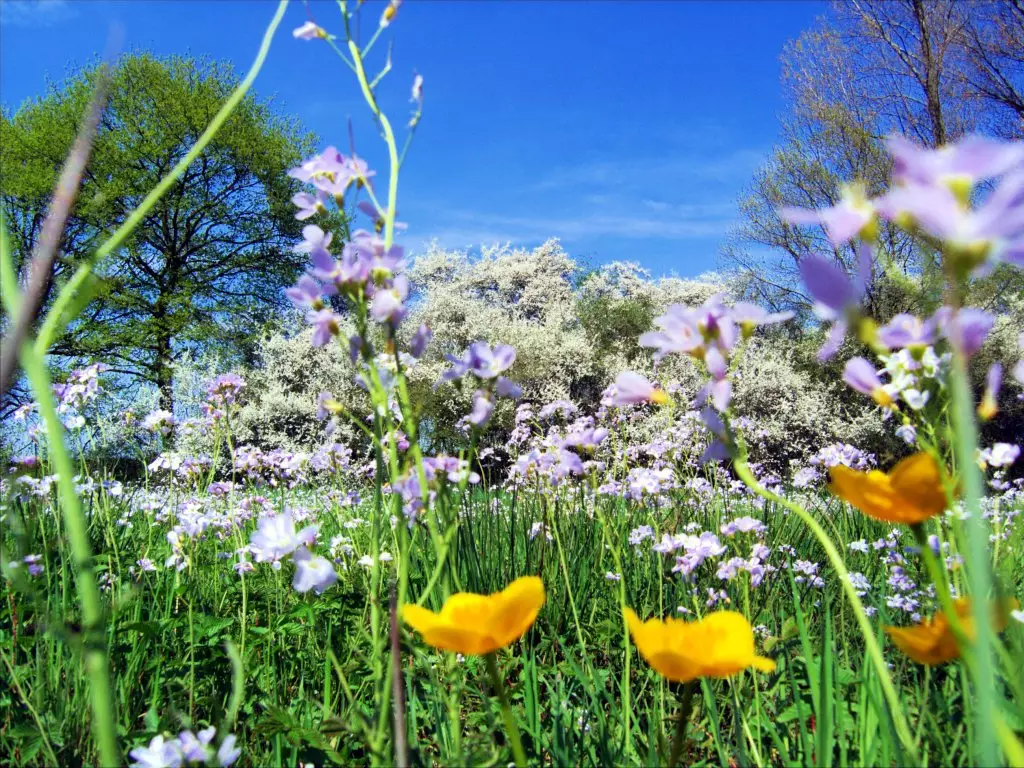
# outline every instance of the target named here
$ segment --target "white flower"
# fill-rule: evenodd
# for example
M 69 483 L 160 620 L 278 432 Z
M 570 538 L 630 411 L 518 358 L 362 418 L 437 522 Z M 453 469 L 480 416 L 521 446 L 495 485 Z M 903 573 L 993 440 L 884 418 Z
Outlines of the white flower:
M 325 557 L 312 555 L 307 548 L 303 547 L 295 551 L 293 558 L 296 568 L 293 584 L 293 588 L 300 593 L 304 593 L 312 589 L 319 595 L 336 582 L 338 577 L 331 564 Z
M 1021 448 L 1016 445 L 1005 443 L 997 443 L 992 446 L 988 460 L 988 464 L 993 467 L 1007 467 L 1014 463 L 1021 453 Z
M 930 393 L 926 391 L 923 392 L 916 389 L 910 388 L 902 391 L 902 397 L 909 407 L 916 411 L 923 409 L 929 399 Z
M 277 561 L 291 553 L 301 546 L 311 544 L 315 539 L 317 526 L 310 526 L 296 533 L 293 516 L 289 511 L 278 515 L 261 516 L 258 523 L 258 530 L 252 535 L 250 546 L 256 562 L 266 562 Z
M 180 745 L 177 739 L 167 740 L 161 735 L 153 738 L 147 747 L 137 747 L 131 750 L 129 756 L 135 761 L 130 764 L 130 768 L 178 768 L 184 763 Z
M 242 754 L 242 750 L 235 748 L 235 734 L 229 733 L 221 743 L 220 747 L 217 751 L 217 762 L 221 764 L 221 768 L 226 768 L 238 759 L 238 756 Z

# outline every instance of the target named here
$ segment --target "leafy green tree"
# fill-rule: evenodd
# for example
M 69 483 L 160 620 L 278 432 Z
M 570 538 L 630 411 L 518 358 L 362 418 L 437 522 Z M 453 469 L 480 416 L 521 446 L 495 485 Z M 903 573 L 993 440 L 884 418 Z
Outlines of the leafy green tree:
M 135 231 L 124 247 L 96 267 L 85 310 L 50 352 L 69 363 L 85 358 L 105 361 L 117 372 L 157 385 L 164 407 L 173 407 L 173 365 L 187 351 L 215 348 L 232 357 L 242 356 L 286 302 L 282 289 L 299 274 L 307 258 L 292 249 L 303 225 L 295 220 L 289 200 L 299 186 L 285 172 L 313 147 L 313 138 L 294 121 L 275 112 L 270 103 L 248 95 L 236 109 L 215 139 Z M 190 148 L 238 81 L 229 65 L 180 57 L 161 59 L 142 52 L 124 56 L 113 69 L 110 97 L 76 205 L 64 236 L 49 299 L 59 285 L 93 251 L 105 232 L 117 226 Z M 23 266 L 36 242 L 57 174 L 71 146 L 98 72 L 90 67 L 0 118 L 0 196 L 9 221 L 17 263 Z

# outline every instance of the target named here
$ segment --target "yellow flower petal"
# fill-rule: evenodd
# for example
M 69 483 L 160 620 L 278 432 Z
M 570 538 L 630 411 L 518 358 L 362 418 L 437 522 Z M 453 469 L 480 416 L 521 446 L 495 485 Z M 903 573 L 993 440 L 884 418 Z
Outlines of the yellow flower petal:
M 701 676 L 701 669 L 694 660 L 676 651 L 662 650 L 650 655 L 641 652 L 641 655 L 653 669 L 667 679 L 676 682 L 687 682 Z
M 889 473 L 893 490 L 906 500 L 912 502 L 922 517 L 926 519 L 942 513 L 946 509 L 947 501 L 938 464 L 930 454 L 921 452 L 899 462 Z
M 885 630 L 896 647 L 917 663 L 928 665 L 934 665 L 948 662 L 959 657 L 960 652 L 955 635 L 944 612 L 938 614 L 910 627 L 899 627 L 885 626 Z M 997 633 L 1005 630 L 1009 614 L 1019 603 L 1011 598 L 993 601 L 991 609 L 993 627 Z M 964 633 L 968 640 L 972 641 L 976 635 L 976 629 L 969 599 L 957 599 L 954 605 Z
M 670 618 L 663 621 L 655 618 L 643 623 L 630 608 L 624 608 L 624 615 L 638 653 L 660 674 L 673 681 L 683 682 L 702 677 L 725 677 L 733 675 L 749 667 L 769 671 L 775 668 L 774 661 L 755 655 L 753 630 L 743 614 L 731 611 L 720 611 L 710 614 L 702 620 L 688 623 Z
M 494 612 L 492 616 L 492 632 L 502 641 L 502 645 L 510 644 L 521 637 L 534 622 L 546 598 L 543 583 L 539 577 L 523 577 L 516 580 L 500 593 L 492 597 Z
M 476 625 L 487 623 L 494 611 L 494 606 L 491 597 L 472 593 L 455 593 L 448 598 L 442 608 L 440 615 L 443 620 L 456 626 L 466 624 Z
M 427 609 L 414 604 L 406 604 L 401 607 L 401 617 L 404 622 L 418 632 L 422 633 L 427 631 L 436 625 L 440 619 L 439 615 Z
M 538 577 L 525 577 L 515 581 L 502 592 L 487 596 L 471 593 L 457 593 L 448 598 L 439 614 L 414 605 L 403 605 L 401 613 L 404 622 L 421 634 L 425 642 L 434 647 L 469 655 L 480 655 L 493 652 L 517 640 L 533 623 L 545 600 L 543 583 Z
M 877 470 L 862 472 L 840 465 L 830 469 L 832 493 L 869 516 L 887 522 L 913 524 L 922 522 L 942 512 L 946 507 L 946 498 L 938 464 L 929 454 L 921 452 L 901 461 L 887 474 Z
M 436 648 L 469 655 L 480 655 L 492 652 L 503 646 L 491 635 L 479 632 L 471 628 L 440 624 L 421 634 L 424 641 Z

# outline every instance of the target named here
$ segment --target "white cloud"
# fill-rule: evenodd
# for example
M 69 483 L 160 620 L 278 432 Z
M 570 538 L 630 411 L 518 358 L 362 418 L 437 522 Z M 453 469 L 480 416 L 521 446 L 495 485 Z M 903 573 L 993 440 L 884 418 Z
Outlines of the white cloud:
M 640 210 L 636 215 L 594 212 L 556 217 L 514 216 L 459 210 L 447 210 L 450 225 L 441 224 L 420 238 L 421 246 L 435 239 L 444 247 L 464 247 L 495 243 L 532 244 L 556 237 L 567 243 L 589 238 L 606 237 L 643 240 L 675 240 L 710 239 L 722 237 L 734 222 L 735 205 L 723 203 L 689 206 L 666 203 L 652 215 Z
M 587 162 L 553 169 L 533 186 L 534 190 L 553 190 L 586 186 L 595 195 L 594 187 L 643 187 L 648 189 L 668 184 L 676 189 L 712 182 L 736 183 L 746 181 L 757 167 L 765 161 L 767 154 L 764 150 L 744 148 L 725 151 L 697 151 L 665 157 L 631 157 Z
M 0 4 L 0 23 L 13 27 L 30 28 L 39 28 L 52 26 L 69 20 L 77 16 L 79 9 L 68 0 L 3 0 Z

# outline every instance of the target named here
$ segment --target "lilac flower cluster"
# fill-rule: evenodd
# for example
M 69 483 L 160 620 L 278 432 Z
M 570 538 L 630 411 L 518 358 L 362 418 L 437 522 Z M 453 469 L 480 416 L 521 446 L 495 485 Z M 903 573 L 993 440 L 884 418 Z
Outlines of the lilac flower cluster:
M 941 329 L 949 343 L 969 356 L 981 347 L 993 318 L 982 310 L 941 308 L 936 316 L 926 321 L 907 315 L 898 315 L 876 333 L 870 323 L 864 323 L 859 305 L 874 272 L 872 246 L 878 234 L 878 219 L 887 220 L 935 242 L 958 276 L 1003 260 L 1024 267 L 1024 144 L 1007 144 L 975 136 L 965 138 L 957 144 L 936 149 L 922 148 L 896 135 L 886 142 L 893 159 L 893 187 L 877 199 L 867 200 L 861 187 L 847 187 L 837 205 L 819 211 L 785 208 L 780 211 L 781 218 L 795 224 L 822 224 L 837 250 L 859 237 L 853 279 L 833 260 L 811 255 L 800 264 L 803 280 L 815 302 L 815 311 L 822 320 L 833 323 L 828 338 L 818 355 L 824 360 L 834 355 L 852 324 L 862 336 L 888 349 L 908 348 L 915 357 L 936 339 L 936 332 Z M 860 362 L 848 374 L 847 382 L 887 406 L 890 395 Z M 977 184 L 995 179 L 996 185 L 975 210 L 969 204 Z
M 813 465 L 819 465 L 828 468 L 841 465 L 860 470 L 870 469 L 876 465 L 877 461 L 875 455 L 863 451 L 851 445 L 843 443 L 834 443 L 823 447 L 808 460 Z
M 659 360 L 670 354 L 686 355 L 703 362 L 711 380 L 701 389 L 696 398 L 698 408 L 710 403 L 718 412 L 725 412 L 732 398 L 732 385 L 728 378 L 729 360 L 739 339 L 749 337 L 757 326 L 781 322 L 792 317 L 792 313 L 769 314 L 755 305 L 740 303 L 732 308 L 725 307 L 723 294 L 712 297 L 699 307 L 693 308 L 677 304 L 670 306 L 663 315 L 654 320 L 660 330 L 645 333 L 640 338 L 641 345 L 655 349 L 655 359 Z M 625 384 L 617 379 L 617 385 Z
M 503 344 L 496 345 L 493 349 L 485 342 L 477 341 L 470 344 L 461 358 L 446 354 L 446 360 L 452 365 L 442 375 L 438 385 L 445 382 L 462 382 L 465 377 L 471 376 L 478 385 L 473 395 L 472 410 L 465 420 L 474 427 L 479 428 L 485 427 L 493 413 L 496 399 L 501 397 L 516 399 L 522 396 L 522 388 L 501 374 L 511 368 L 516 358 L 516 351 L 513 347 Z
M 234 763 L 242 753 L 236 746 L 236 737 L 232 734 L 225 735 L 215 751 L 213 745 L 217 729 L 211 726 L 196 733 L 189 730 L 182 730 L 178 736 L 168 739 L 161 735 L 155 736 L 148 745 L 133 748 L 129 754 L 133 761 L 129 768 L 179 768 L 186 765 L 215 765 L 226 768 Z
M 282 559 L 291 555 L 295 570 L 292 588 L 302 593 L 312 590 L 320 595 L 337 581 L 338 576 L 330 561 L 323 557 L 312 553 L 309 548 L 316 544 L 318 525 L 310 525 L 300 530 L 296 529 L 297 515 L 288 509 L 283 513 L 262 515 L 257 522 L 257 529 L 252 535 L 247 550 L 256 563 L 270 563 L 275 570 L 280 570 Z
M 311 267 L 286 294 L 295 305 L 307 311 L 307 320 L 313 327 L 312 344 L 322 346 L 341 333 L 343 319 L 325 300 L 335 295 L 357 306 L 368 306 L 368 314 L 392 335 L 409 312 L 405 304 L 409 294 L 409 280 L 402 272 L 405 266 L 404 249 L 380 237 L 387 214 L 372 203 L 364 202 L 357 207 L 373 219 L 374 232 L 362 229 L 356 230 L 337 256 L 331 250 L 333 234 L 312 223 L 303 228 L 303 240 L 294 250 L 310 255 Z M 361 158 L 344 156 L 334 146 L 289 171 L 289 175 L 314 187 L 314 192 L 302 192 L 293 197 L 292 202 L 298 209 L 296 219 L 306 220 L 326 211 L 329 199 L 341 210 L 349 188 L 372 192 L 371 179 L 375 174 Z M 350 348 L 370 357 L 367 338 L 354 334 L 349 340 Z
M 480 482 L 480 475 L 471 470 L 468 460 L 448 456 L 440 455 L 432 457 L 424 457 L 422 461 L 423 478 L 426 482 L 425 493 L 421 483 L 421 479 L 417 468 L 410 468 L 403 477 L 384 487 L 384 492 L 401 495 L 403 512 L 410 527 L 417 521 L 424 508 L 424 497 L 431 507 L 439 493 L 443 491 L 447 484 L 459 485 L 464 482 L 475 484 Z
M 85 368 L 72 371 L 64 383 L 53 385 L 53 391 L 58 403 L 57 408 L 59 413 L 63 414 L 69 411 L 80 411 L 98 396 L 100 387 L 99 376 L 110 367 L 101 363 L 96 363 Z

